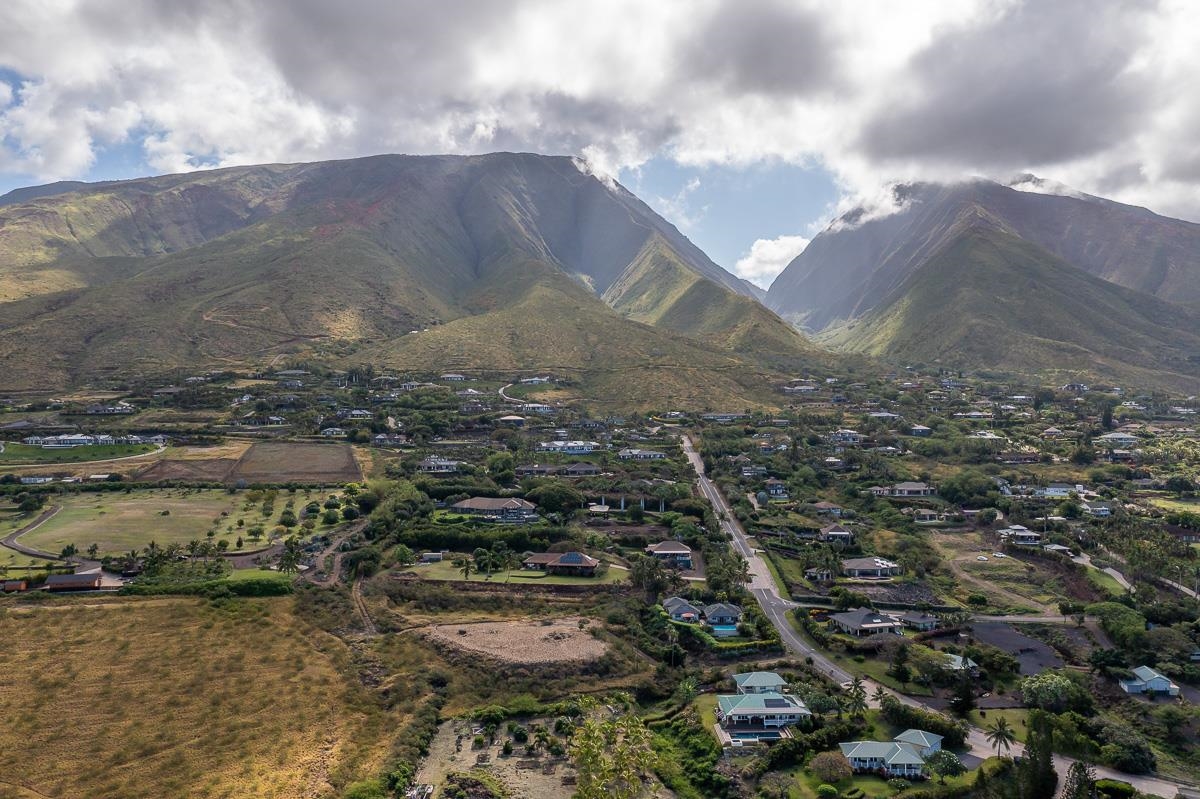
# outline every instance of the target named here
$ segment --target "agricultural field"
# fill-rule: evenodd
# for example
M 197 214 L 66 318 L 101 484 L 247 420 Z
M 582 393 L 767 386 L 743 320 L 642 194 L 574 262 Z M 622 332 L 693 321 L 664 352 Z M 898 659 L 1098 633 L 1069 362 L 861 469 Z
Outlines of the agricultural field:
M 281 494 L 273 505 L 268 505 L 271 514 L 263 515 L 263 501 L 252 502 L 247 492 L 231 494 L 223 490 L 191 489 L 154 489 L 122 493 L 107 492 L 70 495 L 52 502 L 62 509 L 37 528 L 22 536 L 21 543 L 44 551 L 57 553 L 70 543 L 83 552 L 93 543 L 98 546 L 100 555 L 118 555 L 144 547 L 153 540 L 159 545 L 185 544 L 194 539 L 205 539 L 209 530 L 215 530 L 214 542 L 226 541 L 229 551 L 237 551 L 236 540 L 243 538 L 242 550 L 251 550 L 262 544 L 251 539 L 251 529 L 261 524 L 266 535 L 276 525 L 290 495 Z M 307 498 L 303 492 L 297 492 L 294 502 L 301 507 Z
M 1 607 L 0 636 L 5 642 L 0 669 L 0 712 L 6 720 L 0 733 L 0 797 L 75 796 L 313 797 L 331 794 L 338 783 L 375 769 L 383 751 L 386 726 L 377 723 L 366 703 L 350 701 L 357 688 L 343 676 L 351 655 L 340 641 L 307 625 L 294 614 L 292 599 L 248 600 L 222 607 L 191 599 L 110 600 Z
M 41 447 L 5 442 L 0 453 L 0 467 L 9 466 L 78 463 L 97 461 L 108 461 L 118 458 L 129 457 L 151 453 L 157 449 L 154 445 L 146 444 L 135 445 L 121 444 L 73 447 L 66 449 L 45 449 Z

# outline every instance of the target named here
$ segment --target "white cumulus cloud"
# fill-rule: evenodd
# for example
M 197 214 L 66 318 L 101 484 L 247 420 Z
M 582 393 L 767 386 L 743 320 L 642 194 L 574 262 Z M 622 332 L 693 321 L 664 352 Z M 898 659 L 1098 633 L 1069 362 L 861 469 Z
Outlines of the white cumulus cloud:
M 758 239 L 751 247 L 749 253 L 738 260 L 733 270 L 736 275 L 765 289 L 784 268 L 807 247 L 810 240 L 802 236 L 792 235 L 783 235 L 773 239 Z

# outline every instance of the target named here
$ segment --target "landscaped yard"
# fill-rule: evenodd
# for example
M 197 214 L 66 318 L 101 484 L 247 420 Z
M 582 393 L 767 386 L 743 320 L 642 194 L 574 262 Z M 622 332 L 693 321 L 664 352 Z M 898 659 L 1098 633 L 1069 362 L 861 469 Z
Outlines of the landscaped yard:
M 3 452 L 0 452 L 0 466 L 6 466 L 28 464 L 50 464 L 108 460 L 153 452 L 157 448 L 153 445 L 104 445 L 75 447 L 66 449 L 46 449 L 39 447 L 5 442 Z
M 72 543 L 82 552 L 95 542 L 101 554 L 116 555 L 144 547 L 153 541 L 160 546 L 206 539 L 208 531 L 215 529 L 214 541 L 226 540 L 230 551 L 237 551 L 236 540 L 241 536 L 246 551 L 265 544 L 266 539 L 256 542 L 250 539 L 249 528 L 261 524 L 268 534 L 277 523 L 289 495 L 280 493 L 269 518 L 262 515 L 260 503 L 247 507 L 246 493 L 230 494 L 222 490 L 155 489 L 126 493 L 113 492 L 76 494 L 50 500 L 63 507 L 55 516 L 21 538 L 21 544 L 55 553 Z M 306 499 L 297 493 L 295 510 L 298 514 Z M 241 519 L 243 527 L 236 526 Z
M 486 581 L 494 583 L 505 583 L 515 585 L 595 585 L 622 582 L 628 579 L 628 571 L 610 565 L 606 573 L 593 578 L 552 575 L 540 571 L 520 569 L 495 573 L 489 576 L 472 572 L 468 579 L 472 581 Z M 421 577 L 432 580 L 464 580 L 462 570 L 451 562 L 457 557 L 452 554 L 440 563 L 419 564 L 408 568 Z
M 986 729 L 995 723 L 997 719 L 1003 717 L 1007 720 L 1018 741 L 1025 743 L 1027 732 L 1027 722 L 1029 714 L 1029 710 L 1025 708 L 1013 708 L 1009 709 L 987 709 L 982 713 L 978 710 L 971 711 L 969 715 L 970 722 L 975 726 Z

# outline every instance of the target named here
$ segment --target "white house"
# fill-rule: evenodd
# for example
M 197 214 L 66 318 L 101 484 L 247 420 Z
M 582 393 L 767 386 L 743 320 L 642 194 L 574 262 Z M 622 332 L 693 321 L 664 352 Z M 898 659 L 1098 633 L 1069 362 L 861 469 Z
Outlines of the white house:
M 618 458 L 625 460 L 651 460 L 666 459 L 665 453 L 659 451 L 653 450 L 634 448 L 624 448 L 618 451 Z
M 773 692 L 727 695 L 718 696 L 718 708 L 717 717 L 721 726 L 727 729 L 740 727 L 739 732 L 778 730 L 792 726 L 812 716 L 804 702 L 798 696 Z
M 1011 544 L 1019 546 L 1040 546 L 1042 538 L 1041 533 L 1030 530 L 1022 525 L 1013 525 L 998 532 L 1001 538 Z
M 1135 694 L 1164 694 L 1174 697 L 1180 694 L 1180 687 L 1168 678 L 1150 667 L 1144 665 L 1133 668 L 1134 679 L 1121 681 L 1121 687 L 1126 693 Z
M 538 447 L 539 451 L 544 452 L 563 454 L 586 454 L 594 452 L 601 445 L 597 442 L 591 441 L 572 440 L 560 441 L 556 440 L 539 443 Z

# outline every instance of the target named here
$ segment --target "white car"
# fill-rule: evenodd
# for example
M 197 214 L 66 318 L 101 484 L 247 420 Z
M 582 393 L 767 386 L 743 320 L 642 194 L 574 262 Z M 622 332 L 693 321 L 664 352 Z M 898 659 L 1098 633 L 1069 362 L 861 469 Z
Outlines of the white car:
M 977 561 L 984 562 L 988 561 L 989 559 L 987 556 L 983 555 L 979 555 L 976 559 Z
M 1007 557 L 1007 555 L 1003 553 L 999 552 L 994 552 L 996 553 L 992 553 L 994 558 L 1002 559 Z

